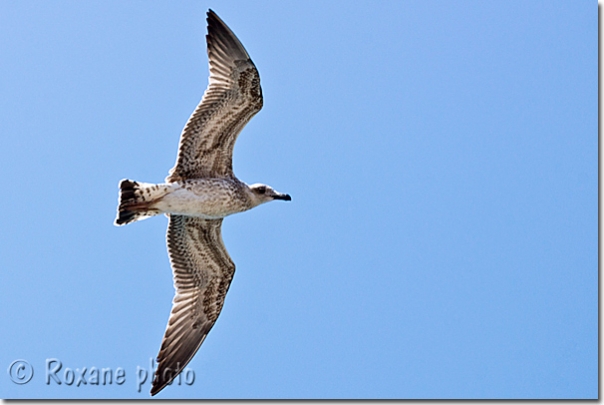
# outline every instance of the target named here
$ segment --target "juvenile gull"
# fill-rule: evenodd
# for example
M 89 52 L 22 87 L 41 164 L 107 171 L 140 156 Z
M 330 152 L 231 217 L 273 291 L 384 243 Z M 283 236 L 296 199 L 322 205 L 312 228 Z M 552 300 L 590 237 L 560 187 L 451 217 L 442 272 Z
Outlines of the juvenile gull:
M 176 165 L 171 170 L 164 184 L 152 184 L 125 180 L 121 180 L 118 213 L 115 224 L 122 225 L 163 213 L 168 216 L 167 245 L 174 278 L 175 294 L 171 313 L 157 360 L 158 364 L 150 395 L 155 395 L 173 380 L 189 362 L 199 348 L 218 317 L 235 270 L 235 266 L 224 246 L 221 235 L 222 218 L 232 214 L 245 211 L 272 200 L 290 201 L 291 197 L 262 184 L 247 185 L 236 178 L 232 168 L 233 147 L 239 133 L 249 120 L 262 108 L 263 102 L 258 71 L 241 43 L 229 28 L 213 11 L 207 13 L 208 33 L 206 37 L 210 71 L 209 84 L 200 103 L 188 121 L 181 135 Z

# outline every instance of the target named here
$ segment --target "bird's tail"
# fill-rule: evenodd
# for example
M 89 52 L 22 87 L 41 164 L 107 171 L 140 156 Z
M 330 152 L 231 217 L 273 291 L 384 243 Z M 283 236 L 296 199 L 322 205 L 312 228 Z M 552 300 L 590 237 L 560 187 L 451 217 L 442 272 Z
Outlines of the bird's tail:
M 160 185 L 138 182 L 125 179 L 120 182 L 120 186 L 118 213 L 114 223 L 119 226 L 156 215 L 160 213 L 158 210 L 152 208 L 152 204 L 165 195 L 166 193 Z

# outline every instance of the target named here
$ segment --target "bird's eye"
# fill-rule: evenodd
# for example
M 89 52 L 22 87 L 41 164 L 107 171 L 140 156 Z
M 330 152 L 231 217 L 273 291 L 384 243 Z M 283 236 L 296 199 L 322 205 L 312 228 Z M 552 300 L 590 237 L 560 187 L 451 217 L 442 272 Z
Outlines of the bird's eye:
M 258 186 L 257 190 L 259 194 L 265 194 L 266 190 L 267 189 L 263 186 L 259 187 Z

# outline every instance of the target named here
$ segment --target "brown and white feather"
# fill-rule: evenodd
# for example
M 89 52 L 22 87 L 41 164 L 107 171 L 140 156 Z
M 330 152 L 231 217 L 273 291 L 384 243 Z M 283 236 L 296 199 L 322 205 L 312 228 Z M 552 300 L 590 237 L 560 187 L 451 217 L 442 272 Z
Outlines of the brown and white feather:
M 210 71 L 209 84 L 200 103 L 188 121 L 181 135 L 176 165 L 170 172 L 165 181 L 172 182 L 195 178 L 212 177 L 233 177 L 232 160 L 233 148 L 238 135 L 250 119 L 262 108 L 263 100 L 258 71 L 240 41 L 219 17 L 211 9 L 207 15 L 208 33 L 206 37 Z
M 173 302 L 173 306 L 158 358 L 158 365 L 151 393 L 153 395 L 162 390 L 188 364 L 199 348 L 221 312 L 227 292 L 235 271 L 235 266 L 224 246 L 221 235 L 222 219 L 209 220 L 187 216 L 171 214 L 167 232 L 168 250 L 172 267 L 176 292 Z

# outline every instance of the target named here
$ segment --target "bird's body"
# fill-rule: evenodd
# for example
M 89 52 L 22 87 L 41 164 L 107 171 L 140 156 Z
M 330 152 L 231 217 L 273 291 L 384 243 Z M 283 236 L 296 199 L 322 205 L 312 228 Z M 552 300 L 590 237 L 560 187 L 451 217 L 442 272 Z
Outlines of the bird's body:
M 163 211 L 181 215 L 185 215 L 207 219 L 217 219 L 248 210 L 253 207 L 250 189 L 243 183 L 236 179 L 216 179 L 194 179 L 177 183 L 173 191 L 160 200 L 156 207 Z
M 145 209 L 139 211 L 140 215 L 136 219 L 164 213 L 169 214 L 185 215 L 205 219 L 217 219 L 248 210 L 255 206 L 252 193 L 247 185 L 235 178 L 200 178 L 161 184 L 152 184 L 133 182 L 132 187 L 138 196 L 137 201 L 145 204 Z M 121 211 L 127 214 L 128 208 Z
M 123 225 L 158 214 L 168 214 L 167 244 L 174 277 L 175 295 L 171 314 L 158 357 L 158 366 L 153 382 L 151 394 L 156 395 L 181 372 L 199 348 L 221 312 L 226 294 L 235 271 L 235 266 L 224 246 L 221 235 L 221 225 L 224 217 L 248 210 L 263 203 L 275 200 L 291 200 L 289 195 L 280 193 L 263 184 L 248 185 L 235 177 L 232 167 L 233 148 L 238 135 L 245 125 L 262 107 L 263 101 L 258 72 L 240 41 L 216 14 L 210 10 L 207 17 L 208 27 L 207 43 L 210 69 L 209 85 L 200 103 L 187 123 L 181 135 L 176 165 L 162 184 L 154 184 L 125 180 L 121 180 L 118 214 L 114 224 Z

